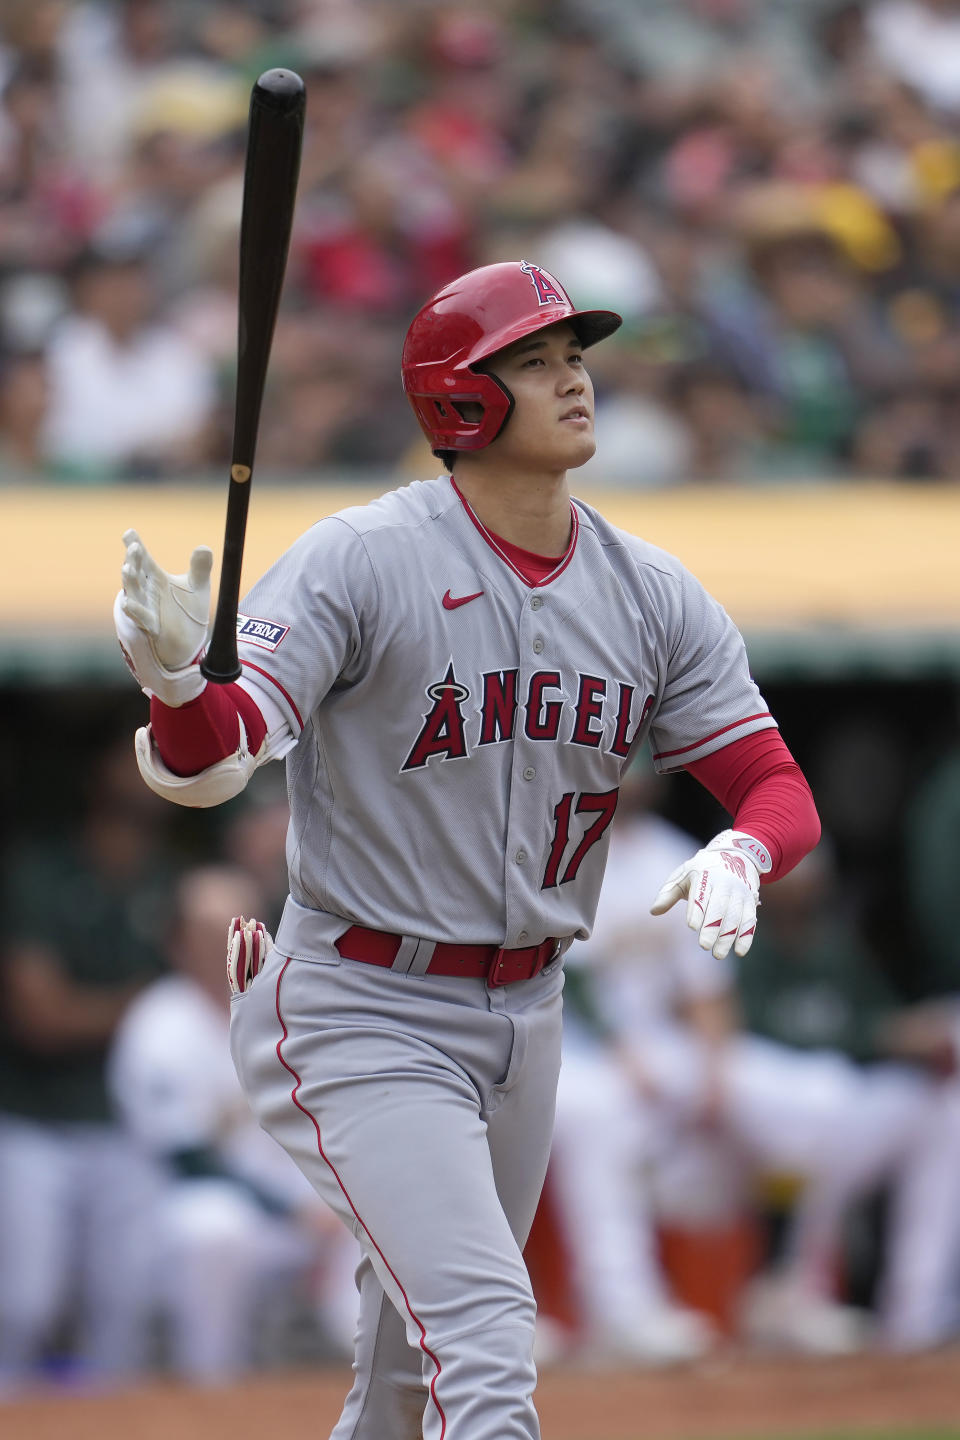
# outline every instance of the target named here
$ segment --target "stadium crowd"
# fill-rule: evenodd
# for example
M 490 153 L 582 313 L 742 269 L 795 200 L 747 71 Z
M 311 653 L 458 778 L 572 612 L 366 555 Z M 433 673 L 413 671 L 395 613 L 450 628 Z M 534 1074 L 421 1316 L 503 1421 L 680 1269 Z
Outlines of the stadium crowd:
M 953 0 L 498 0 L 479 5 L 428 0 L 7 0 L 0 24 L 0 474 L 63 481 L 146 480 L 220 467 L 228 454 L 236 323 L 236 257 L 247 99 L 255 75 L 278 63 L 303 73 L 309 99 L 300 199 L 260 452 L 261 472 L 285 478 L 426 460 L 397 384 L 396 357 L 404 326 L 424 295 L 471 266 L 522 253 L 555 270 L 580 304 L 615 307 L 628 323 L 596 364 L 600 456 L 584 479 L 638 488 L 717 479 L 760 484 L 845 475 L 951 480 L 956 475 L 960 270 L 960 11 Z

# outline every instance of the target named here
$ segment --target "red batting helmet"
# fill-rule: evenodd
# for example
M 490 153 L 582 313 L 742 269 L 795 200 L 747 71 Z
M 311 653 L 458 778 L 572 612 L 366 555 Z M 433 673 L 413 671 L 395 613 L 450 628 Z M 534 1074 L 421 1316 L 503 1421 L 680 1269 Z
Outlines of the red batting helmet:
M 522 337 L 561 321 L 570 321 L 584 349 L 611 334 L 622 324 L 621 316 L 606 310 L 577 310 L 554 277 L 537 265 L 524 261 L 492 264 L 474 270 L 445 286 L 422 307 L 407 330 L 401 362 L 403 386 L 435 454 L 485 448 L 501 432 L 513 408 L 513 396 L 497 378 L 474 367 Z M 477 401 L 484 411 L 479 421 L 466 421 L 457 405 Z

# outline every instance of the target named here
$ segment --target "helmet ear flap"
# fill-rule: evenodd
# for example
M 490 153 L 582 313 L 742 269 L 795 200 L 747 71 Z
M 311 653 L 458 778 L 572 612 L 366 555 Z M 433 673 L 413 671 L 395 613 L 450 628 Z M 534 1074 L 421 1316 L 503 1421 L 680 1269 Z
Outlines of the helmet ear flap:
M 515 400 L 512 393 L 503 381 L 490 371 L 482 371 L 484 378 L 497 387 L 506 403 L 506 407 L 502 409 L 502 402 L 498 403 L 496 408 L 500 418 L 496 428 L 485 443 L 489 443 L 502 432 L 510 418 L 515 407 Z
M 502 430 L 514 408 L 514 399 L 508 388 L 494 375 L 465 368 L 452 388 L 449 383 L 449 373 L 422 373 L 408 386 L 407 393 L 423 429 L 430 438 L 433 452 L 479 450 L 490 444 Z M 480 406 L 481 416 L 475 420 L 466 420 L 463 406 Z

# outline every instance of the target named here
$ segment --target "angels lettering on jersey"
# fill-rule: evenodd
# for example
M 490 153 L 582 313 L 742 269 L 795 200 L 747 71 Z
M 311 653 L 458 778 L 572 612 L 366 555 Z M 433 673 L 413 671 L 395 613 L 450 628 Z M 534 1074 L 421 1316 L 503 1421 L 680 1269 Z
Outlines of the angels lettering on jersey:
M 519 725 L 528 740 L 570 743 L 596 749 L 626 758 L 647 718 L 654 701 L 653 694 L 646 696 L 635 724 L 631 720 L 636 687 L 628 683 L 580 673 L 576 677 L 576 702 L 566 700 L 562 674 L 555 670 L 537 670 L 530 675 L 523 694 L 519 694 L 519 669 L 494 670 L 483 674 L 479 688 L 479 719 L 465 708 L 473 692 L 456 678 L 452 658 L 443 677 L 425 688 L 430 704 L 400 772 L 422 769 L 433 757 L 449 760 L 468 757 L 471 748 L 514 740 Z M 612 729 L 609 745 L 603 742 Z

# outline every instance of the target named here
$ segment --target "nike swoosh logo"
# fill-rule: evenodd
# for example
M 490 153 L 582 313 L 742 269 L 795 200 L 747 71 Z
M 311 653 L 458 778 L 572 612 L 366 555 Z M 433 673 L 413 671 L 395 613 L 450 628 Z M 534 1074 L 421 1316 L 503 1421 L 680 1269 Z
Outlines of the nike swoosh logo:
M 473 594 L 454 598 L 448 588 L 442 598 L 442 604 L 445 609 L 449 610 L 453 610 L 474 600 L 481 597 L 485 592 L 477 592 Z

